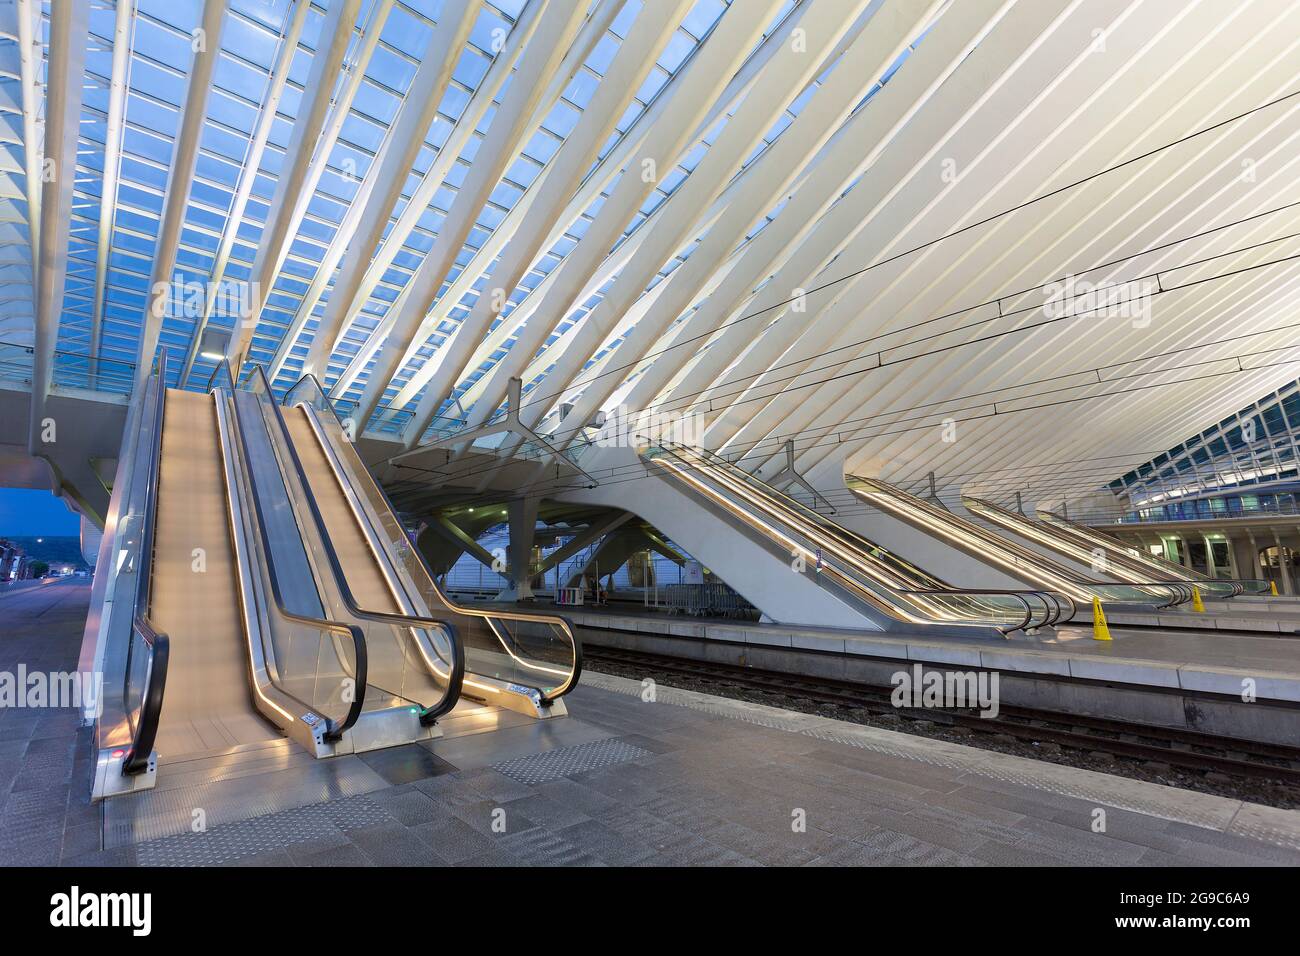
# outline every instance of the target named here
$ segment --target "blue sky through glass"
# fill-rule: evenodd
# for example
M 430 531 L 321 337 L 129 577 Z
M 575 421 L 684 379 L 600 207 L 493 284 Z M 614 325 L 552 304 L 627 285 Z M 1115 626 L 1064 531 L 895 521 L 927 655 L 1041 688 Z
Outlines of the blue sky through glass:
M 53 536 L 78 535 L 80 526 L 78 516 L 70 511 L 63 500 L 44 490 L 19 488 L 0 488 L 0 537 L 15 536 Z

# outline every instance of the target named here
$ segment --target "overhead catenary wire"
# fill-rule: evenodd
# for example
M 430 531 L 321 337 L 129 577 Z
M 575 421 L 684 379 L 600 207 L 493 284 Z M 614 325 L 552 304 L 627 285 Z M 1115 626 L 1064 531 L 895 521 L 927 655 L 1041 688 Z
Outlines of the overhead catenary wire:
M 1199 375 L 1174 381 L 1165 381 L 1113 390 L 1102 393 L 985 413 L 954 420 L 959 423 L 975 421 L 1144 391 L 1154 388 L 1170 387 L 1244 374 L 1264 368 L 1300 365 L 1300 358 L 1276 362 L 1262 363 L 1248 367 L 1242 365 L 1225 371 Z M 764 460 L 776 453 L 784 442 L 812 432 L 819 434 L 803 449 L 831 447 L 934 428 L 935 422 L 924 424 L 912 424 L 869 435 L 856 435 L 846 438 L 834 428 L 822 427 L 806 429 L 771 439 L 771 448 L 761 452 L 752 449 L 731 461 L 734 465 L 749 460 Z M 484 464 L 467 462 L 453 471 L 409 465 L 404 462 L 394 464 L 400 470 L 419 472 L 436 477 L 443 484 L 471 478 L 497 470 L 502 464 L 498 459 Z M 594 472 L 593 476 L 604 487 L 645 478 L 644 464 L 637 462 Z M 556 484 L 550 490 L 568 490 L 584 486 Z M 1130 461 L 1136 456 L 1153 454 L 1142 450 L 1130 456 L 1112 456 Z M 1168 369 L 1140 373 L 1144 376 L 1167 375 Z M 1263 350 L 1259 354 L 1300 347 L 1299 345 Z M 1214 362 L 1238 361 L 1239 356 L 1224 356 Z M 893 411 L 890 415 L 905 413 L 904 409 Z M 530 453 L 529 457 L 541 458 L 541 454 Z M 526 496 L 512 495 L 503 500 Z M 1144 361 L 1138 357 L 1133 363 Z
M 1083 177 L 1050 190 L 1010 207 L 921 243 L 881 260 L 829 280 L 764 308 L 748 312 L 713 330 L 691 337 L 629 364 L 605 370 L 592 377 L 591 381 L 635 366 L 645 359 L 672 349 L 682 348 L 714 335 L 726 328 L 779 310 L 805 297 L 829 289 L 917 253 L 944 241 L 967 233 L 1117 171 L 1142 162 L 1163 152 L 1239 122 L 1249 117 L 1300 96 L 1300 89 L 1277 97 L 1237 114 L 1148 150 Z M 570 390 L 569 383 L 564 383 L 563 388 L 530 397 L 523 407 L 545 401 L 553 403 Z M 1087 268 L 1086 273 L 1106 266 L 1102 265 Z

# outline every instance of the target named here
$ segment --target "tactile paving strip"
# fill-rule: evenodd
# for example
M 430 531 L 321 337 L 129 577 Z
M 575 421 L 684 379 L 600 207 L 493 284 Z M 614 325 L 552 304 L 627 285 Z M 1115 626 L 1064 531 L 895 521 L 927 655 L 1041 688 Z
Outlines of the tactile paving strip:
M 333 836 L 340 830 L 357 829 L 396 820 L 390 813 L 364 796 L 356 796 L 278 812 L 215 827 L 200 833 L 190 833 L 151 841 L 137 845 L 137 862 L 144 866 L 211 866 L 253 856 L 260 853 Z
M 616 739 L 606 739 L 556 749 L 509 760 L 493 765 L 493 769 L 521 783 L 536 785 L 562 778 L 603 768 L 652 755 L 649 751 Z

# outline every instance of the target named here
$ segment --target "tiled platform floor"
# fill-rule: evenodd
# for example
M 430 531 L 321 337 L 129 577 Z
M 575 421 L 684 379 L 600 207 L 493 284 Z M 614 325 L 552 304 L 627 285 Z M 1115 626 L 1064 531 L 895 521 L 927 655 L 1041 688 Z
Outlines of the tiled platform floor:
M 0 714 L 0 738 L 10 747 L 1 759 L 0 864 L 60 861 L 78 865 L 836 865 L 1041 864 L 1204 865 L 1300 865 L 1300 815 L 788 712 L 658 687 L 655 702 L 645 702 L 636 683 L 594 674 L 569 699 L 570 717 L 364 755 L 384 785 L 366 793 L 107 851 L 84 846 L 96 812 L 80 801 L 88 774 L 75 731 L 58 734 L 60 715 L 31 720 L 17 713 Z M 0 666 L 55 650 L 7 633 L 0 640 Z M 1093 831 L 1097 809 L 1105 810 L 1105 832 Z
M 89 803 L 89 791 L 93 762 L 91 730 L 78 727 L 80 716 L 76 710 L 51 708 L 0 708 L 0 865 L 55 865 L 62 860 L 100 847 L 100 811 Z M 52 583 L 28 586 L 11 592 L 0 591 L 0 671 L 18 676 L 20 664 L 28 673 L 76 670 L 91 585 L 84 579 L 66 579 Z

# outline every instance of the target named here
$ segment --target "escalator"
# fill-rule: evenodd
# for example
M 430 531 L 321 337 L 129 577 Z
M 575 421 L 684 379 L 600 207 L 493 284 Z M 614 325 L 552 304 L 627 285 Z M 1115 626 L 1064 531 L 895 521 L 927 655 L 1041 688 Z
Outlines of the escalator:
M 1158 576 L 1163 575 L 1193 582 L 1216 597 L 1232 597 L 1242 594 L 1262 594 L 1269 592 L 1269 582 L 1257 579 L 1238 579 L 1230 580 L 1214 578 L 1193 569 L 1178 565 L 1150 553 L 1131 547 L 1114 537 L 1050 511 L 1040 509 L 1037 513 L 1041 522 L 1061 529 L 1102 549 L 1109 556 L 1126 559 Z
M 1192 580 L 1185 569 L 1174 571 L 1152 566 L 1137 559 L 1125 549 L 1112 549 L 1068 529 L 1032 519 L 1020 513 L 976 497 L 963 496 L 963 505 L 972 514 L 1056 554 L 1088 566 L 1097 566 L 1099 558 L 1104 567 L 1104 574 L 1118 582 L 1153 589 L 1167 588 L 1178 595 L 1177 604 L 1192 601 L 1194 584 L 1207 596 L 1227 599 L 1243 592 L 1239 583 Z
M 98 754 L 94 790 L 96 798 L 152 787 L 159 773 L 183 774 L 205 760 L 217 760 L 226 775 L 238 773 L 241 762 L 264 760 L 267 746 L 286 737 L 312 757 L 326 757 L 431 737 L 433 719 L 455 705 L 464 661 L 453 633 L 438 622 L 437 661 L 417 660 L 406 639 L 390 629 L 390 647 L 382 647 L 356 623 L 327 615 L 333 581 L 295 572 L 285 557 L 311 550 L 293 526 L 273 521 L 284 510 L 262 478 L 254 440 L 246 434 L 232 388 L 219 386 L 206 394 L 165 388 L 165 350 L 132 410 L 133 434 L 125 444 L 100 560 L 110 576 L 88 622 L 105 682 L 96 723 Z
M 288 455 L 287 473 L 306 490 L 310 514 L 304 518 L 316 527 L 327 550 L 337 553 L 352 610 L 378 610 L 388 614 L 432 617 L 452 624 L 466 653 L 462 697 L 539 718 L 566 714 L 563 697 L 578 684 L 582 664 L 581 646 L 568 620 L 558 615 L 466 606 L 453 602 L 442 592 L 383 491 L 374 480 L 349 438 L 350 433 L 314 376 L 307 376 L 289 390 L 274 412 Z
M 711 452 L 674 443 L 664 443 L 643 453 L 645 459 L 659 474 L 681 486 L 725 520 L 746 530 L 760 544 L 808 567 L 818 583 L 862 609 L 863 613 L 889 630 L 934 629 L 952 633 L 995 633 L 1030 632 L 1071 619 L 1076 605 L 1066 594 L 1047 591 L 956 588 L 840 525 Z
M 1090 605 L 1095 597 L 1105 604 L 1136 610 L 1145 610 L 1171 607 L 1190 599 L 1190 591 L 1159 579 L 1145 584 L 1117 584 L 1086 577 L 1076 570 L 944 508 L 908 493 L 882 480 L 846 475 L 846 485 L 854 495 L 874 508 L 892 516 L 924 534 L 936 537 L 956 549 L 998 568 L 1010 576 L 1029 585 L 1066 594 L 1079 605 Z

